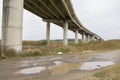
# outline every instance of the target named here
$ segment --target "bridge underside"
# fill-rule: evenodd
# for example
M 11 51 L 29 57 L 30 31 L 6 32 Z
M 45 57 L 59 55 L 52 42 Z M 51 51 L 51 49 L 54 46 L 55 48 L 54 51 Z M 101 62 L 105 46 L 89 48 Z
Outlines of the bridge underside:
M 25 0 L 24 3 L 24 8 L 40 17 L 43 18 L 44 21 L 48 21 L 60 26 L 63 27 L 63 25 L 66 20 L 69 21 L 68 28 L 68 29 L 74 31 L 75 33 L 76 28 L 79 28 L 79 32 L 82 33 L 86 31 L 81 29 L 80 28 L 76 22 L 74 22 L 72 16 L 75 16 L 71 14 L 71 15 L 70 17 L 70 12 L 69 7 L 67 12 L 67 7 L 67 3 L 65 3 L 71 0 L 65 0 L 67 1 L 61 0 Z
M 44 20 L 43 21 L 47 22 L 47 33 L 46 38 L 49 43 L 50 37 L 50 23 L 53 23 L 61 27 L 63 27 L 64 30 L 63 45 L 67 45 L 68 42 L 67 41 L 68 29 L 74 32 L 75 32 L 75 43 L 78 43 L 78 33 L 82 34 L 82 41 L 85 42 L 85 35 L 88 43 L 91 40 L 102 40 L 102 38 L 90 31 L 82 25 L 76 16 L 74 12 L 73 7 L 71 3 L 71 0 L 3 0 L 3 15 L 2 32 L 2 37 L 1 41 L 2 51 L 6 50 L 4 49 L 12 48 L 18 51 L 22 51 L 22 33 L 23 9 L 24 7 L 27 10 L 40 17 Z

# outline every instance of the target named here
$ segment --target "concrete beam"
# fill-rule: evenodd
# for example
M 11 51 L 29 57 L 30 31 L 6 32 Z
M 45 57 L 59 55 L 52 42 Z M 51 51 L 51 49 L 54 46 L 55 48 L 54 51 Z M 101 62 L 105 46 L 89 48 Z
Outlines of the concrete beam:
M 46 31 L 46 39 L 49 45 L 50 43 L 50 22 L 47 22 Z
M 75 44 L 78 44 L 78 29 L 76 29 L 75 34 Z
M 48 17 L 53 18 L 49 13 L 47 13 L 43 8 L 39 7 L 39 2 L 37 1 L 37 3 L 35 3 L 35 1 L 32 1 L 32 0 L 25 0 L 25 1 L 27 4 L 24 5 L 31 7 L 31 9 L 35 10 L 35 9 L 33 9 L 35 7 L 37 8 L 36 12 L 42 12 L 43 13 L 42 15 L 47 15 Z M 33 6 L 30 5 L 31 3 Z M 33 6 L 35 6 L 33 7 Z M 28 5 L 27 5 L 28 4 Z M 30 5 L 30 6 L 29 5 Z M 45 16 L 44 17 L 45 17 Z
M 65 22 L 63 19 L 42 19 L 42 21 L 47 22 L 54 22 L 63 23 L 64 25 Z M 73 20 L 69 19 L 65 21 L 68 21 L 67 22 L 71 22 Z
M 56 12 L 54 12 L 48 7 L 49 6 L 45 4 L 44 1 L 45 0 L 38 0 L 45 8 L 53 14 L 56 18 L 61 18 L 56 14 L 54 13 Z
M 1 42 L 2 52 L 3 52 L 7 49 L 15 49 L 17 51 L 22 51 L 22 34 L 23 18 L 23 6 L 24 0 L 3 0 L 3 12 L 2 27 L 2 37 Z
M 47 18 L 49 17 L 45 16 L 45 14 L 40 14 L 40 11 L 39 11 L 35 9 L 33 9 L 35 8 L 27 4 L 23 5 L 25 6 L 25 10 L 26 8 L 29 12 L 30 11 L 36 15 L 42 17 Z M 26 1 L 27 0 L 25 0 L 25 1 Z
M 65 21 L 64 25 L 63 26 L 64 30 L 63 35 L 63 45 L 67 46 L 68 44 L 68 21 Z
M 49 0 L 59 13 L 65 20 L 65 17 L 62 13 L 54 2 L 53 0 Z

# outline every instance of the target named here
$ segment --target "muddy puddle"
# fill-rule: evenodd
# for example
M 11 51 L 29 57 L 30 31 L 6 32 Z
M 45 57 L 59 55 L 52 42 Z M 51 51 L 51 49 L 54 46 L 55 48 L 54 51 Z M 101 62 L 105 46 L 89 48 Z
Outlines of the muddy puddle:
M 105 62 L 99 61 L 95 61 L 93 62 L 87 62 L 83 63 L 81 67 L 80 66 L 80 70 L 86 70 L 86 71 L 90 70 L 94 70 L 102 68 L 116 64 L 112 61 L 103 61 Z
M 30 68 L 23 69 L 19 72 L 22 74 L 33 74 L 43 72 L 41 71 L 45 70 L 45 67 L 32 67 Z
M 39 66 L 28 68 L 27 68 L 20 70 L 20 74 L 31 74 L 42 73 L 42 71 L 46 71 L 47 70 L 51 71 L 51 75 L 60 75 L 68 73 L 74 70 L 80 70 L 78 71 L 82 70 L 87 71 L 91 70 L 95 70 L 110 66 L 116 64 L 112 61 L 98 61 L 88 62 L 73 64 L 75 63 L 67 63 L 60 61 L 56 61 L 52 62 L 56 65 L 51 66 Z M 35 65 L 34 63 L 33 65 Z
M 60 75 L 68 73 L 73 70 L 80 69 L 78 68 L 82 65 L 80 64 L 67 63 L 60 61 L 56 61 L 52 62 L 56 65 L 51 66 L 41 66 L 26 68 L 19 71 L 21 75 L 22 74 L 28 74 L 26 75 L 31 74 L 42 73 L 42 71 L 46 71 L 47 70 L 51 71 L 51 75 Z M 25 64 L 24 63 L 24 65 L 25 65 Z M 33 65 L 34 65 L 34 64 L 33 63 Z M 37 65 L 37 64 L 36 63 L 36 65 Z
M 33 58 L 25 58 L 17 60 L 16 59 L 0 61 L 0 80 L 40 80 L 38 79 L 43 80 L 83 80 L 80 78 L 84 78 L 87 77 L 87 76 L 92 74 L 93 71 L 103 69 L 109 66 L 119 63 L 120 59 L 120 50 L 118 51 L 108 52 L 96 54 L 96 53 L 91 55 L 88 57 L 84 57 L 80 55 L 65 55 L 49 56 Z M 92 78 L 91 80 L 93 80 Z
M 56 61 L 54 62 L 57 64 L 51 67 L 48 68 L 51 70 L 51 74 L 54 75 L 59 75 L 69 73 L 69 72 L 77 69 L 82 65 L 80 64 L 73 64 L 67 63 Z
M 21 63 L 20 64 L 22 68 L 19 72 L 18 70 L 19 74 L 34 74 L 41 73 L 41 74 L 46 72 L 46 74 L 49 70 L 51 76 L 52 75 L 61 75 L 69 73 L 73 71 L 86 71 L 95 70 L 110 66 L 115 64 L 116 63 L 115 59 L 116 61 L 116 56 L 118 55 L 113 55 L 116 53 L 112 54 L 114 53 L 110 53 L 109 55 L 106 53 L 102 54 L 98 54 L 93 56 L 86 59 L 82 59 L 78 58 L 80 56 L 76 55 L 77 56 L 73 55 L 65 56 L 47 57 L 43 57 L 38 59 L 25 60 L 21 61 Z

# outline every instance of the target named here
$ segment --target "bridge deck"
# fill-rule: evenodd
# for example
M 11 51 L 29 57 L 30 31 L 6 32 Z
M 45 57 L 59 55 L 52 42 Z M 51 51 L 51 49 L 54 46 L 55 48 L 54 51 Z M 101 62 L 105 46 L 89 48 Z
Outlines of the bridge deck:
M 75 31 L 78 27 L 79 30 L 79 33 L 84 33 L 82 32 L 88 33 L 92 35 L 93 33 L 88 30 L 81 25 L 79 21 L 75 15 L 74 11 L 73 10 L 72 3 L 71 5 L 71 0 L 25 0 L 24 3 L 24 8 L 40 17 L 43 18 L 43 19 L 51 22 L 62 27 L 63 27 L 63 22 L 66 20 L 70 21 L 69 24 L 69 30 L 71 30 L 75 32 Z

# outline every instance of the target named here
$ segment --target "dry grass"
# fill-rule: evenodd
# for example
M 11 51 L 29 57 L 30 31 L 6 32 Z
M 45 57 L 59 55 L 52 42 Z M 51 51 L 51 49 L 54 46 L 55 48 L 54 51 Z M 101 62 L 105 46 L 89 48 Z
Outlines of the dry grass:
M 120 80 L 120 64 L 116 64 L 118 65 L 115 65 L 100 71 L 96 73 L 95 74 L 94 76 L 98 78 L 100 79 L 98 80 Z
M 85 44 L 80 43 L 76 45 L 77 44 L 71 43 L 70 42 L 68 47 L 67 45 L 67 47 L 62 45 L 62 42 L 57 42 L 53 41 L 49 44 L 51 45 L 47 45 L 47 42 L 45 41 L 23 41 L 23 53 L 19 53 L 19 55 L 17 54 L 16 56 L 16 51 L 14 50 L 6 50 L 5 55 L 7 58 L 20 57 L 27 57 L 40 56 L 53 55 L 57 55 L 57 52 L 63 52 L 64 54 L 67 53 L 80 53 L 78 54 L 84 53 L 88 53 L 96 51 L 107 51 L 111 50 L 120 49 L 120 40 L 108 40 L 110 41 L 98 42 L 92 42 Z M 92 76 L 92 74 L 88 77 L 84 78 L 84 80 L 120 80 L 120 64 L 116 64 L 118 65 L 115 65 L 105 69 L 103 69 L 97 72 Z
M 116 49 L 120 49 L 120 45 L 118 44 L 120 44 L 120 40 L 111 40 L 111 41 L 97 42 L 91 42 L 87 44 L 83 45 L 79 45 L 81 46 L 81 50 L 88 50 L 99 51 L 112 50 Z
M 69 46 L 64 46 L 63 47 L 62 42 L 58 41 L 59 42 L 53 41 L 51 41 L 50 45 L 47 45 L 47 43 L 44 39 L 43 41 L 23 41 L 23 53 L 20 53 L 20 56 L 24 57 L 29 56 L 40 56 L 51 55 L 55 55 L 58 53 L 56 52 L 71 53 L 88 53 L 92 52 L 91 53 L 95 51 L 106 51 L 111 50 L 120 49 L 120 45 L 118 44 L 120 44 L 120 40 L 115 40 L 100 42 L 92 42 L 85 44 L 80 43 L 76 45 L 77 44 L 71 43 L 69 43 Z M 16 56 L 16 52 L 13 50 L 8 50 L 7 52 L 6 50 L 5 56 L 10 57 L 14 57 Z

